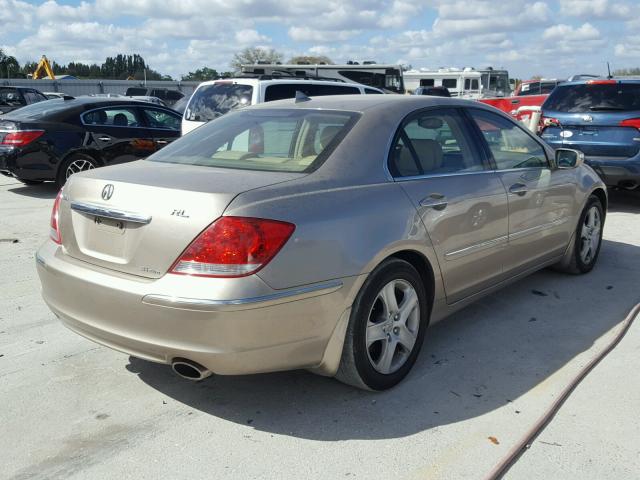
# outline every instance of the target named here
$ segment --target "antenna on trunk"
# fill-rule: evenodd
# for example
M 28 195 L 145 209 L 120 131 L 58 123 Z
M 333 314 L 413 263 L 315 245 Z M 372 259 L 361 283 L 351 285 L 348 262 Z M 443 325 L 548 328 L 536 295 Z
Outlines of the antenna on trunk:
M 607 78 L 609 79 L 613 78 L 611 74 L 610 65 L 608 61 L 607 63 L 608 74 Z

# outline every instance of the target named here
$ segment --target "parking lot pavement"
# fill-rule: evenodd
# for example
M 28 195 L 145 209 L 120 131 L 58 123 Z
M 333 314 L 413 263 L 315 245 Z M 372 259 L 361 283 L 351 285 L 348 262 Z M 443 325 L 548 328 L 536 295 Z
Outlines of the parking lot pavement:
M 569 276 L 545 270 L 486 298 L 432 328 L 414 370 L 399 387 L 384 393 L 361 392 L 332 380 L 300 371 L 242 377 L 215 377 L 193 384 L 174 376 L 168 367 L 141 361 L 90 342 L 64 329 L 41 301 L 33 253 L 48 235 L 48 220 L 55 191 L 52 186 L 26 187 L 7 178 L 0 182 L 0 353 L 0 463 L 3 477 L 16 479 L 189 478 L 309 478 L 385 478 L 428 479 L 482 478 L 540 416 L 573 375 L 615 335 L 622 319 L 640 298 L 640 201 L 638 196 L 616 195 L 609 213 L 599 265 L 587 276 Z M 623 343 L 582 384 L 530 450 L 508 474 L 509 479 L 539 478 L 629 478 L 640 469 L 638 447 L 640 383 L 636 381 L 639 366 L 640 326 L 636 323 Z

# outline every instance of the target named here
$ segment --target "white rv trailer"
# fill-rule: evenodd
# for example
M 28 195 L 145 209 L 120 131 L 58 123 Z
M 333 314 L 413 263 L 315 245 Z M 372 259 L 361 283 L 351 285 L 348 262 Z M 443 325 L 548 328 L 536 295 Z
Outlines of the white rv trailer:
M 305 77 L 312 79 L 332 79 L 352 83 L 358 83 L 396 93 L 405 93 L 401 65 L 385 64 L 379 64 L 371 62 L 364 62 L 360 65 L 356 62 L 351 62 L 347 64 L 336 65 L 322 64 L 251 64 L 241 65 L 241 73 L 249 75 L 262 75 L 280 78 L 284 78 L 288 76 Z
M 405 71 L 403 75 L 405 87 L 408 92 L 412 92 L 420 86 L 427 86 L 444 87 L 448 89 L 452 97 L 472 99 L 482 98 L 482 90 L 481 73 L 470 68 L 459 69 L 453 68 L 441 68 L 437 70 L 422 69 Z

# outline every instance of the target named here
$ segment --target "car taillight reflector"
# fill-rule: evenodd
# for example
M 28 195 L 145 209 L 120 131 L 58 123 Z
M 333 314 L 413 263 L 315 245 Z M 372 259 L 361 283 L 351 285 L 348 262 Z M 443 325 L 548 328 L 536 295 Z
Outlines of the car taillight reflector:
M 60 190 L 54 202 L 51 215 L 50 222 L 50 237 L 55 243 L 60 244 L 62 243 L 60 231 L 59 226 L 59 211 L 60 203 L 62 196 L 62 190 Z
M 634 118 L 630 119 L 622 120 L 619 124 L 619 126 L 624 127 L 631 127 L 635 128 L 640 129 L 640 118 Z
M 25 146 L 32 142 L 44 134 L 44 130 L 25 130 L 21 131 L 19 130 L 13 132 L 7 133 L 0 143 L 2 145 L 21 146 Z
M 619 83 L 615 80 L 611 79 L 606 79 L 608 80 L 590 80 L 585 83 L 588 85 L 609 85 L 615 84 Z
M 295 225 L 285 222 L 255 218 L 226 216 L 219 218 L 203 231 L 189 246 L 171 268 L 170 273 L 212 277 L 239 277 L 253 274 L 265 266 L 273 258 L 289 239 L 295 229 Z

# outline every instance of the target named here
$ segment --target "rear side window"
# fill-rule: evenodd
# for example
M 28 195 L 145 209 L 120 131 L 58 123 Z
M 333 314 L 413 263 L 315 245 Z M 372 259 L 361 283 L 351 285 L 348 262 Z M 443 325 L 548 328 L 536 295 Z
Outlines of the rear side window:
M 297 172 L 311 171 L 324 161 L 345 135 L 358 118 L 358 113 L 291 109 L 260 109 L 235 112 L 199 128 L 188 135 L 174 142 L 149 158 L 153 161 L 227 168 L 270 171 Z
M 146 88 L 138 87 L 129 87 L 126 91 L 125 95 L 128 96 L 146 96 L 147 94 L 147 90 Z
M 134 108 L 116 107 L 113 108 L 106 108 L 95 110 L 85 113 L 82 117 L 84 124 L 91 125 L 123 127 L 138 127 L 140 125 Z
M 253 91 L 253 86 L 222 82 L 200 87 L 193 94 L 185 111 L 185 119 L 193 121 L 207 122 L 227 113 L 232 110 L 244 107 L 250 105 Z
M 353 94 L 360 94 L 360 90 L 355 87 L 336 85 L 308 84 L 309 83 L 293 83 L 291 84 L 276 84 L 267 86 L 265 93 L 265 102 L 286 99 L 295 98 L 296 91 L 299 91 L 310 97 L 315 96 L 340 95 Z
M 543 147 L 531 136 L 513 122 L 499 115 L 488 111 L 473 108 L 468 110 L 478 126 L 489 146 L 498 170 L 521 168 L 548 168 L 549 164 Z
M 543 105 L 543 110 L 573 113 L 582 113 L 600 111 L 627 111 L 640 110 L 640 84 L 621 83 L 609 84 L 595 84 L 561 85 L 555 88 Z

